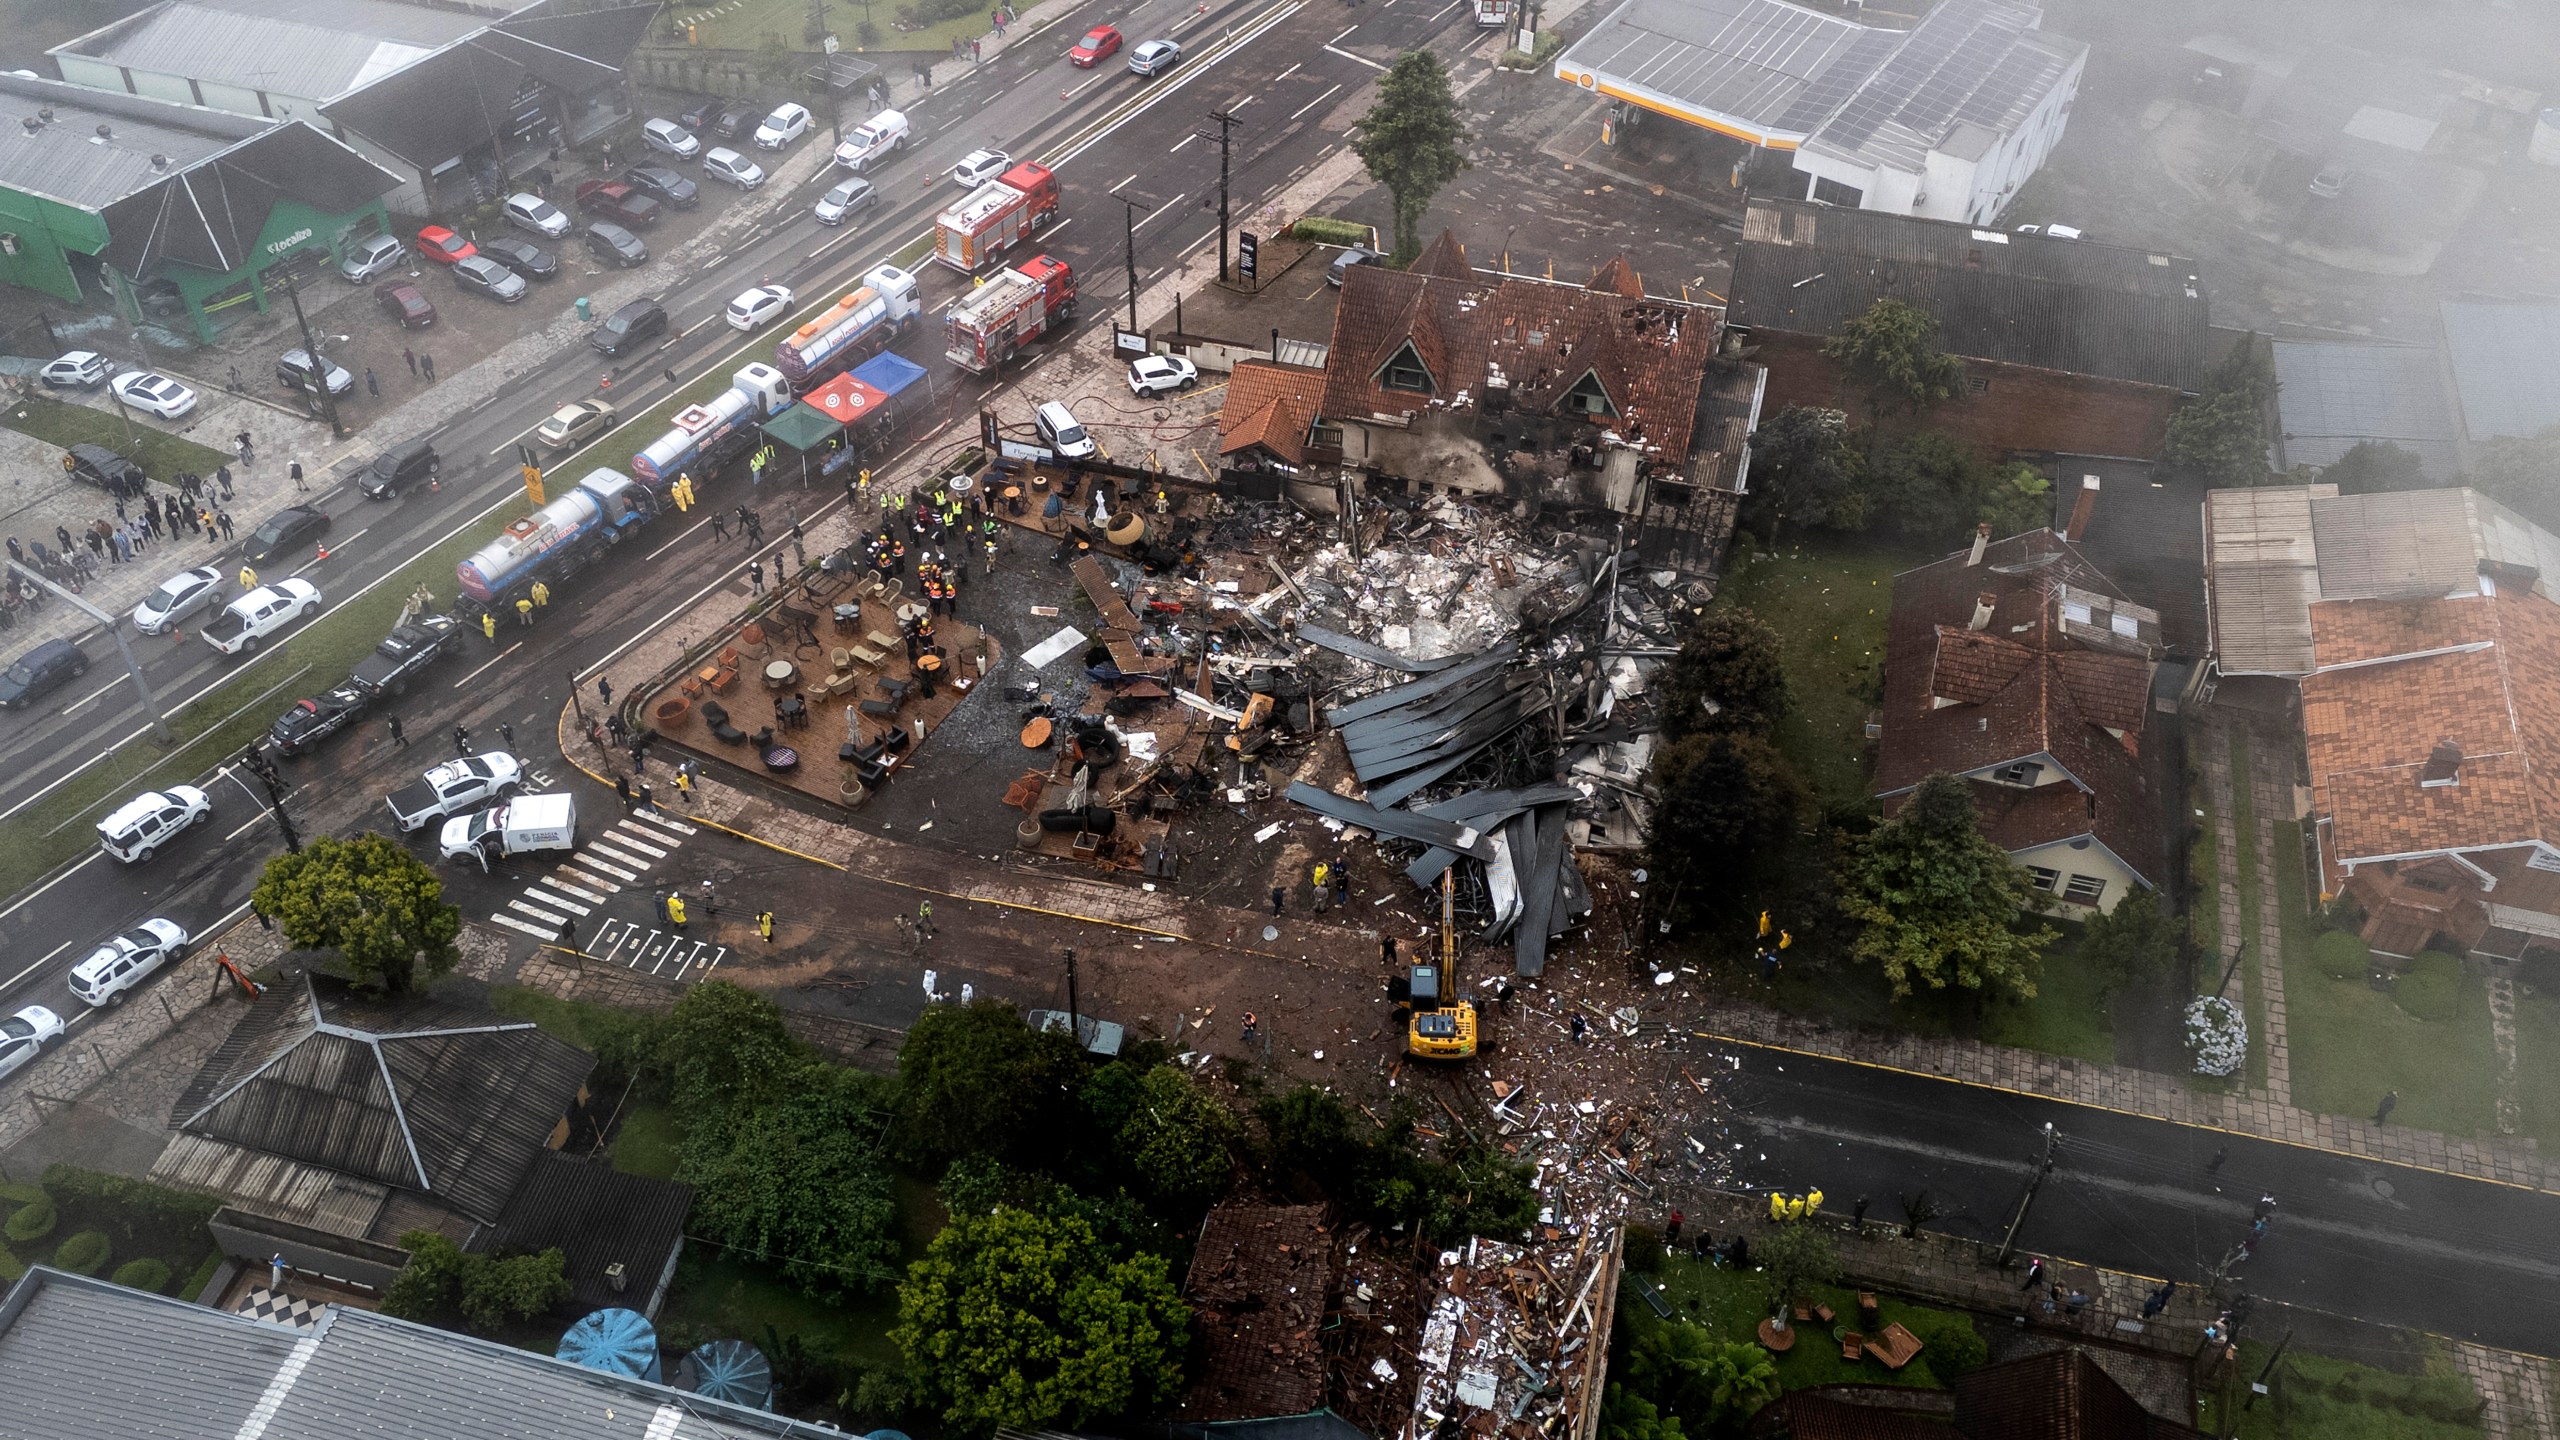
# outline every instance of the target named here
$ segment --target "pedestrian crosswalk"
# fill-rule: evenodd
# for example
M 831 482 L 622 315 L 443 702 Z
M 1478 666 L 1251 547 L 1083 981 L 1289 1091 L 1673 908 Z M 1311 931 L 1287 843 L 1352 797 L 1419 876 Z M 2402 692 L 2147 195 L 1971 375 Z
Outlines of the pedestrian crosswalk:
M 604 921 L 584 948 L 589 956 L 669 980 L 704 980 L 726 958 L 729 948 L 651 925 L 618 919 Z
M 573 856 L 534 881 L 489 917 L 491 922 L 546 941 L 559 940 L 566 925 L 587 932 L 594 916 L 628 886 L 638 886 L 651 870 L 667 859 L 699 829 L 650 810 L 625 815 L 606 831 L 582 842 Z M 591 945 L 580 947 L 597 954 L 604 937 L 599 931 Z M 605 920 L 604 926 L 628 928 L 630 922 Z M 699 962 L 705 972 L 718 961 Z M 655 960 L 662 969 L 666 958 L 662 953 Z M 698 962 L 688 960 L 678 974 Z

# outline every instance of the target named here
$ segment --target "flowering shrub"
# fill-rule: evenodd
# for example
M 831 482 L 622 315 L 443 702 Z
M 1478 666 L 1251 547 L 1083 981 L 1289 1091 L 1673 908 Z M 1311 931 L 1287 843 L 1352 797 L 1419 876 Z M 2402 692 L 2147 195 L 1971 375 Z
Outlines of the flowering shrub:
M 2245 1062 L 2249 1041 L 2247 1025 L 2239 1004 L 2219 996 L 2199 996 L 2185 1010 L 2185 1042 L 2196 1054 L 2195 1067 L 2198 1073 L 2214 1076 L 2228 1076 L 2238 1071 Z

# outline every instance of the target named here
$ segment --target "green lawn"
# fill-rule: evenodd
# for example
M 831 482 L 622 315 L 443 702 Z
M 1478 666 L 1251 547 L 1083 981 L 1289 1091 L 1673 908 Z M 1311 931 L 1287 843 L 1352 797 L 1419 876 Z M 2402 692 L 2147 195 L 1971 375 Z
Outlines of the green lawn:
M 2530 995 L 2519 985 L 2515 1018 L 2522 1133 L 2538 1140 L 2546 1147 L 2560 1142 L 2560 997 L 2538 987 Z
M 615 1168 L 622 1172 L 660 1179 L 673 1179 L 679 1162 L 680 1135 L 670 1110 L 663 1105 L 634 1105 L 623 1115 L 613 1138 L 612 1155 Z
M 228 454 L 151 427 L 138 417 L 130 426 L 116 413 L 39 397 L 31 397 L 12 404 L 0 418 L 0 424 L 66 449 L 76 443 L 96 444 L 137 460 L 152 478 L 165 481 L 182 469 L 209 475 L 231 458 Z
M 1776 726 L 1774 739 L 1827 809 L 1868 807 L 1873 763 L 1863 725 L 1879 699 L 1892 575 L 1924 558 L 1853 541 L 1820 536 L 1765 552 L 1742 540 L 1716 603 L 1750 610 L 1778 633 L 1791 706 Z
M 1685 1258 L 1671 1258 L 1651 1277 L 1629 1274 L 1627 1286 L 1658 1281 L 1674 1318 L 1703 1326 L 1718 1340 L 1754 1340 L 1758 1323 L 1770 1315 L 1761 1273 L 1739 1272 Z M 1936 1388 L 1950 1380 L 1933 1369 L 1929 1348 L 1899 1371 L 1888 1371 L 1878 1362 L 1844 1360 L 1829 1327 L 1798 1326 L 1798 1343 L 1775 1360 L 1779 1378 L 1786 1389 L 1841 1383 L 1889 1384 Z M 1885 1323 L 1899 1322 L 1925 1341 L 1950 1329 L 1971 1329 L 1971 1319 L 1961 1313 L 1907 1303 L 1880 1295 L 1879 1314 Z M 1857 1326 L 1855 1289 L 1816 1285 L 1805 1296 L 1831 1305 L 1837 1325 Z M 1619 1306 L 1651 1313 L 1642 1297 L 1622 1289 Z
M 765 50 L 771 37 L 779 36 L 784 47 L 795 52 L 816 49 L 803 38 L 810 7 L 806 0 L 744 0 L 733 8 L 691 0 L 671 7 L 666 16 L 680 29 L 690 21 L 692 43 L 704 47 L 743 50 Z M 980 4 L 956 17 L 912 30 L 898 30 L 895 17 L 902 7 L 899 0 L 875 0 L 868 5 L 831 0 L 826 9 L 828 23 L 845 51 L 862 51 L 858 29 L 867 13 L 880 39 L 871 49 L 887 52 L 929 51 L 940 57 L 949 55 L 953 36 L 980 37 L 989 33 L 989 4 Z M 684 38 L 679 32 L 671 39 L 666 19 L 653 27 L 647 41 L 658 46 L 682 45 Z
M 2250 1041 L 2244 1073 L 2252 1086 L 2264 1086 L 2268 1072 L 2265 999 L 2261 988 L 2260 969 L 2267 959 L 2259 953 L 2262 892 L 2258 879 L 2257 829 L 2250 767 L 2250 752 L 2245 733 L 2235 729 L 2230 740 L 2235 841 L 2238 852 L 2234 860 L 2241 934 L 2248 953 L 2234 982 L 2241 990 Z M 2220 983 L 2222 968 L 2231 965 L 2231 947 L 2207 953 L 2215 969 L 2210 977 L 2199 976 L 2199 986 Z M 2273 856 L 2275 871 L 2300 870 L 2292 856 Z
M 2362 980 L 2335 980 L 2321 972 L 2311 958 L 2310 938 L 2316 932 L 2298 891 L 2298 866 L 2277 866 L 2286 928 L 2284 967 L 2293 1102 L 2297 1107 L 2323 1113 L 2369 1117 L 2386 1091 L 2399 1092 L 2391 1123 L 2457 1135 L 2485 1134 L 2493 1130 L 2496 1063 L 2485 986 L 2477 976 L 2463 976 L 2460 1009 L 2452 1022 L 2429 1022 L 2415 1018 Z M 2280 844 L 2298 844 L 2299 826 L 2291 823 L 2277 826 Z
M 2204 1390 L 2201 1418 L 2209 1434 L 2233 1436 L 2240 1440 L 2461 1440 L 2481 1433 L 2474 1413 L 2479 1399 L 2471 1382 L 2439 1354 L 2431 1355 L 2422 1374 L 2405 1375 L 2299 1349 L 2288 1349 L 2269 1381 L 2270 1393 L 2249 1405 L 2247 1384 L 2265 1370 L 2272 1351 L 2264 1341 L 2243 1340 L 2233 1383 Z
M 657 1324 L 669 1348 L 688 1348 L 713 1339 L 734 1337 L 764 1346 L 767 1324 L 785 1336 L 796 1336 L 817 1356 L 873 1368 L 894 1365 L 900 1357 L 887 1335 L 896 1322 L 896 1302 L 893 1288 L 840 1305 L 815 1299 L 761 1266 L 727 1258 L 716 1246 L 689 1240 Z
M 2061 937 L 2046 952 L 2036 998 L 2013 1004 L 1996 1004 L 1986 1009 L 1979 1037 L 1987 1043 L 2032 1049 L 2110 1065 L 2118 1062 L 2113 1023 L 2099 974 L 2082 959 L 2080 927 L 2065 923 Z

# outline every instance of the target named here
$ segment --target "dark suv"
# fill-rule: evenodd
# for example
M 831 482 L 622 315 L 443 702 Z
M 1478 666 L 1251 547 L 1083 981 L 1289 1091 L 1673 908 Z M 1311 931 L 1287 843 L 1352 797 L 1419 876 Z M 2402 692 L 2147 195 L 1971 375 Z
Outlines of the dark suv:
M 285 351 L 278 359 L 275 372 L 279 383 L 289 388 L 315 394 L 319 386 L 314 377 L 324 366 L 315 364 L 308 353 L 299 349 Z M 335 396 L 351 396 L 356 379 L 349 371 L 333 362 L 324 362 L 327 387 Z
M 0 705 L 10 709 L 24 708 L 40 697 L 70 682 L 86 672 L 90 661 L 74 642 L 67 639 L 56 639 L 40 643 L 0 673 Z
M 65 470 L 76 480 L 125 498 L 132 498 L 142 494 L 146 483 L 145 473 L 138 463 L 102 446 L 80 442 L 69 447 L 62 462 Z
M 639 299 L 625 304 L 600 323 L 591 335 L 591 345 L 605 354 L 619 356 L 664 333 L 668 327 L 668 315 L 655 300 Z
M 358 488 L 370 499 L 395 499 L 408 487 L 431 480 L 439 471 L 440 458 L 431 440 L 420 438 L 387 449 L 375 456 L 358 478 Z

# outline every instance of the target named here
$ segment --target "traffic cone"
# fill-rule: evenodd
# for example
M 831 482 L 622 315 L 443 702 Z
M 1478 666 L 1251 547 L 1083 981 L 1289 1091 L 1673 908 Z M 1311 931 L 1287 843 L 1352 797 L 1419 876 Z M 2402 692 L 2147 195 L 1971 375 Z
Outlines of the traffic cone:
M 315 563 L 327 561 L 331 556 L 325 541 L 318 542 Z

